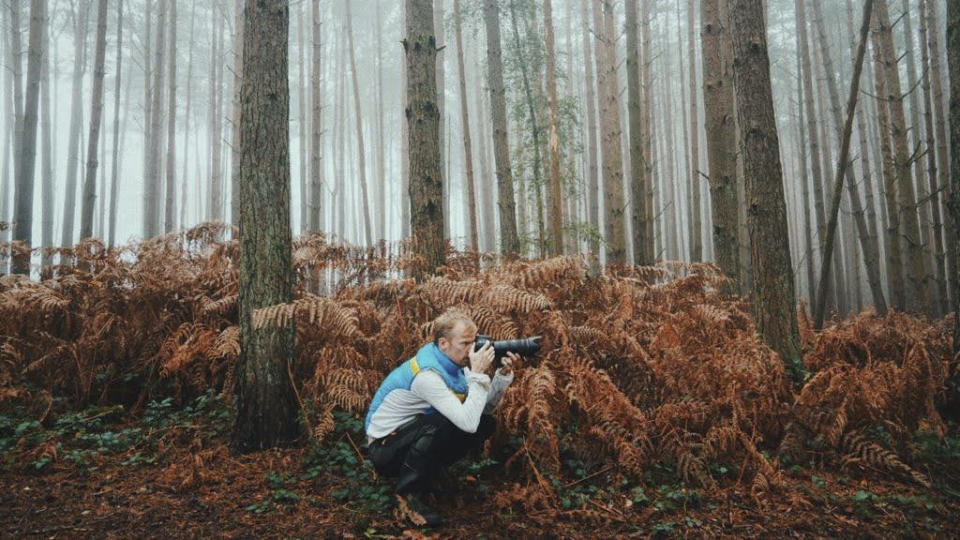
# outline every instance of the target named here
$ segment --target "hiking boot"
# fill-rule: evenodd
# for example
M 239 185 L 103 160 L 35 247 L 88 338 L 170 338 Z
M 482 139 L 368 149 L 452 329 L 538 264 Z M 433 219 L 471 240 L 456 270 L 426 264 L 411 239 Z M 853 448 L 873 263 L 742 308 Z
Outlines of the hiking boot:
M 405 504 L 408 516 L 415 525 L 434 526 L 440 525 L 443 519 L 439 513 L 431 507 L 425 503 L 420 495 L 416 493 L 409 493 L 402 496 L 402 499 Z

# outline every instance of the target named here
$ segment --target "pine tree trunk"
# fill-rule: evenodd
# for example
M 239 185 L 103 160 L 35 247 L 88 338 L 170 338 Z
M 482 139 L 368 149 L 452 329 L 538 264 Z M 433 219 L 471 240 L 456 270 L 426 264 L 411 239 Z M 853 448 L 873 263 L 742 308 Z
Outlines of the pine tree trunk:
M 580 0 L 584 62 L 586 114 L 586 152 L 587 158 L 585 195 L 586 199 L 587 221 L 596 233 L 590 235 L 588 246 L 589 253 L 598 254 L 601 246 L 596 238 L 600 231 L 599 219 L 598 180 L 597 120 L 595 86 L 593 59 L 594 55 L 591 50 L 589 20 L 587 8 L 589 1 Z
M 12 30 L 8 33 L 10 37 L 10 57 L 13 82 L 14 116 L 13 146 L 14 182 L 19 182 L 20 176 L 20 168 L 23 158 L 22 149 L 20 145 L 23 138 L 24 123 L 23 122 L 24 109 L 22 58 L 21 13 L 22 2 L 12 1 L 8 5 L 9 23 Z
M 509 156 L 505 93 L 502 70 L 500 25 L 499 18 L 499 10 L 496 0 L 484 0 L 484 19 L 487 42 L 488 83 L 490 88 L 491 109 L 493 128 L 493 140 L 498 192 L 498 204 L 501 238 L 501 252 L 509 257 L 520 254 L 520 245 L 517 226 L 512 174 Z
M 858 181 L 850 163 L 842 163 L 847 177 L 846 187 L 859 237 L 861 252 L 865 255 L 864 260 L 875 308 L 880 316 L 886 312 L 886 300 L 883 293 L 879 263 L 879 250 L 874 239 L 871 243 L 871 236 L 864 215 L 859 193 Z M 813 2 L 815 25 L 819 43 L 819 50 L 823 61 L 830 102 L 830 107 L 838 141 L 842 141 L 846 135 L 843 131 L 838 89 L 836 85 L 836 75 L 825 30 L 821 5 L 817 2 Z M 854 66 L 854 75 L 858 78 L 852 83 L 859 88 L 859 77 L 863 66 Z
M 12 258 L 11 273 L 30 275 L 33 215 L 33 205 L 37 123 L 38 117 L 40 72 L 43 54 L 43 29 L 46 24 L 46 0 L 31 0 L 27 71 L 21 138 L 17 147 L 21 154 L 17 172 L 15 192 L 16 201 L 14 213 L 15 226 L 13 236 L 14 241 L 24 242 L 22 248 L 14 251 Z
M 700 179 L 699 148 L 699 126 L 696 65 L 695 15 L 696 11 L 695 0 L 688 0 L 687 23 L 688 39 L 690 130 L 691 151 L 690 156 L 691 169 L 688 171 L 691 187 L 690 255 L 693 262 L 699 262 L 703 260 L 702 219 Z
M 487 146 L 488 142 L 493 139 L 489 125 L 491 116 L 489 106 L 485 107 L 484 100 L 485 96 L 484 92 L 477 90 L 475 94 L 476 109 L 479 120 L 478 152 L 480 157 L 480 169 L 481 181 L 478 188 L 480 192 L 483 205 L 483 214 L 489 216 L 487 220 L 482 220 L 477 225 L 482 225 L 483 251 L 493 252 L 497 250 L 496 235 L 497 231 L 495 205 L 497 185 L 492 180 L 495 174 L 491 174 L 491 161 L 491 156 Z M 478 83 L 475 87 L 481 87 Z M 482 75 L 477 76 L 482 79 Z
M 117 46 L 116 67 L 114 141 L 112 161 L 109 215 L 108 219 L 109 225 L 108 245 L 111 249 L 115 245 L 117 216 L 117 203 L 121 149 L 121 143 L 125 140 L 127 132 L 126 128 L 130 115 L 131 79 L 128 75 L 126 85 L 123 114 L 124 120 L 124 129 L 121 131 L 119 120 L 121 115 L 119 97 L 120 93 L 123 25 L 123 0 L 117 0 Z M 188 104 L 190 94 L 188 81 Z M 187 108 L 189 120 L 189 105 Z
M 310 157 L 310 143 L 307 137 L 307 126 L 310 119 L 307 112 L 306 97 L 307 92 L 306 71 L 307 62 L 305 58 L 306 41 L 304 35 L 304 21 L 307 16 L 307 10 L 306 3 L 302 3 L 297 18 L 297 44 L 298 58 L 297 93 L 299 172 L 299 186 L 300 190 L 299 207 L 300 228 L 301 232 L 309 230 L 311 219 L 309 205 L 312 194 L 309 194 L 307 164 L 311 162 Z
M 562 204 L 562 193 L 560 175 L 560 155 L 557 110 L 557 96 L 555 72 L 556 66 L 552 6 L 551 0 L 544 0 L 544 37 L 546 44 L 546 70 L 549 132 L 548 145 L 550 154 L 549 213 L 550 228 L 549 233 L 549 254 L 554 256 L 563 255 Z
M 735 114 L 731 70 L 732 54 L 726 14 L 727 0 L 707 1 L 701 0 L 701 28 L 703 59 L 703 84 L 707 151 L 708 155 L 711 199 L 713 207 L 713 239 L 718 267 L 735 282 L 739 283 L 739 245 L 737 235 L 738 224 L 736 186 L 736 131 L 733 118 Z
M 312 52 L 311 59 L 312 65 L 310 91 L 311 118 L 310 149 L 309 229 L 313 231 L 322 230 L 324 221 L 322 200 L 323 196 L 323 168 L 321 147 L 323 126 L 322 111 L 322 51 L 320 9 L 319 0 L 313 0 L 311 4 L 312 34 Z M 308 196 L 303 194 L 304 199 Z
M 162 136 L 163 120 L 163 88 L 165 72 L 164 63 L 166 48 L 166 20 L 169 6 L 167 2 L 161 2 L 157 23 L 157 37 L 155 49 L 150 118 L 150 146 L 148 159 L 150 164 L 144 181 L 145 187 L 144 238 L 148 239 L 157 235 L 160 231 L 161 188 L 163 181 L 163 163 L 161 159 L 164 140 Z
M 646 251 L 651 256 L 651 263 L 658 258 L 655 249 L 656 209 L 654 203 L 655 192 L 653 152 L 653 132 L 654 128 L 651 67 L 652 63 L 652 48 L 650 36 L 650 7 L 652 2 L 642 1 L 640 20 L 641 66 L 640 72 L 641 80 L 641 113 L 642 117 L 641 132 L 645 134 L 643 144 L 644 166 L 644 183 L 648 190 L 644 201 L 645 207 L 646 222 L 644 227 L 646 238 Z
M 375 185 L 376 238 L 386 240 L 388 236 L 386 228 L 386 217 L 389 204 L 387 193 L 387 182 L 385 168 L 386 153 L 385 149 L 384 114 L 384 86 L 383 77 L 384 73 L 383 60 L 383 26 L 381 20 L 381 3 L 377 0 L 375 9 L 376 23 L 377 69 L 377 101 L 376 105 L 377 111 L 377 171 Z
M 897 201 L 899 205 L 899 223 L 902 227 L 902 233 L 907 245 L 907 274 L 909 281 L 907 303 L 908 309 L 924 311 L 927 305 L 927 292 L 925 260 L 919 229 L 919 223 L 915 193 L 911 176 L 911 154 L 907 144 L 905 118 L 898 67 L 886 2 L 878 2 L 875 14 L 875 44 L 880 51 L 881 62 L 878 66 L 878 71 L 886 80 L 885 93 L 879 95 L 885 99 L 890 121 L 890 135 L 893 140 L 895 171 L 898 194 Z
M 40 128 L 42 135 L 41 141 L 43 157 L 41 165 L 41 245 L 45 248 L 54 247 L 53 233 L 54 221 L 54 209 L 55 197 L 54 193 L 53 162 L 54 156 L 51 111 L 50 43 L 49 32 L 50 23 L 49 16 L 43 25 L 42 45 L 44 50 L 42 57 L 40 89 L 41 93 L 40 112 Z M 51 264 L 51 258 L 45 250 L 42 256 L 42 266 L 46 267 Z
M 446 243 L 444 239 L 444 227 L 439 132 L 440 116 L 437 102 L 436 63 L 437 43 L 434 33 L 431 0 L 406 0 L 407 14 L 405 38 L 403 44 L 406 53 L 407 93 L 409 102 L 405 113 L 409 128 L 411 224 L 413 233 L 415 254 L 423 258 L 423 266 L 414 271 L 414 277 L 420 282 L 444 264 Z
M 750 231 L 752 260 L 755 271 L 754 298 L 757 314 L 757 328 L 766 343 L 779 354 L 795 383 L 800 381 L 800 358 L 798 329 L 795 308 L 794 282 L 790 255 L 778 138 L 773 106 L 763 9 L 760 0 L 731 0 L 729 10 L 732 34 L 733 58 L 733 73 L 736 95 L 749 211 L 747 220 Z
M 947 189 L 950 184 L 950 165 L 951 153 L 948 148 L 949 140 L 946 123 L 949 112 L 946 107 L 943 92 L 940 44 L 940 27 L 938 23 L 936 6 L 934 2 L 928 10 L 928 42 L 930 59 L 929 70 L 933 94 L 932 98 L 936 127 L 937 185 L 942 189 Z M 957 233 L 953 220 L 946 216 L 944 220 L 944 232 L 946 251 L 946 278 L 950 300 L 946 312 L 951 308 L 959 295 L 960 287 L 957 282 L 959 273 L 957 264 L 958 258 L 958 245 L 953 239 Z M 949 194 L 945 194 L 944 201 L 949 200 Z M 939 190 L 932 190 L 934 194 Z
M 950 85 L 949 92 L 949 121 L 951 141 L 960 141 L 960 0 L 947 0 L 947 29 L 946 50 Z M 960 235 L 957 234 L 960 229 L 960 151 L 953 151 L 951 155 L 950 168 L 950 199 L 949 210 L 953 225 L 953 234 L 948 243 L 956 246 L 960 241 Z M 955 404 L 960 400 L 960 367 L 954 361 L 948 384 L 949 390 Z M 954 321 L 953 350 L 955 358 L 960 351 L 960 317 L 955 316 Z M 955 293 L 953 307 L 955 314 L 960 314 L 960 294 Z M 954 249 L 954 269 L 960 267 L 960 261 L 956 261 L 957 253 Z M 953 279 L 956 284 L 958 277 L 954 274 Z
M 804 255 L 802 259 L 806 270 L 807 286 L 807 298 L 812 311 L 816 296 L 815 292 L 816 285 L 814 253 L 814 247 L 812 235 L 813 231 L 810 200 L 810 179 L 807 174 L 807 154 L 805 117 L 806 111 L 803 98 L 802 83 L 798 77 L 797 81 L 798 113 L 799 117 L 796 124 L 797 134 L 796 140 L 799 165 L 798 170 L 798 179 L 801 185 L 801 201 L 802 205 L 804 241 L 803 250 Z M 797 73 L 801 73 L 799 55 L 797 61 Z
M 463 45 L 460 0 L 454 0 L 454 9 L 455 31 L 460 98 L 461 119 L 463 128 L 464 162 L 466 181 L 466 192 L 468 211 L 468 219 L 469 249 L 475 251 L 479 249 L 477 223 L 477 206 L 471 144 L 470 123 L 469 118 L 465 67 Z
M 601 92 L 600 115 L 603 142 L 602 147 L 604 206 L 604 234 L 606 242 L 606 264 L 626 263 L 626 257 L 623 188 L 623 173 L 621 147 L 621 130 L 619 117 L 620 113 L 614 39 L 613 6 L 610 0 L 595 0 L 603 5 L 594 4 L 594 17 L 595 25 L 598 29 L 597 65 L 599 86 Z M 602 7 L 602 17 L 598 17 L 598 9 Z
M 188 183 L 187 179 L 188 153 L 188 145 L 191 133 L 190 128 L 190 123 L 192 112 L 191 102 L 192 100 L 192 88 L 193 68 L 194 32 L 196 16 L 196 2 L 191 5 L 190 22 L 187 68 L 186 99 L 184 114 L 184 129 L 182 158 L 183 162 L 181 182 L 180 226 L 186 229 L 186 213 L 188 198 Z M 194 157 L 199 159 L 199 155 Z M 199 180 L 199 174 L 197 178 Z
M 937 290 L 936 301 L 932 303 L 935 315 L 942 316 L 949 312 L 949 298 L 947 290 L 943 230 L 943 226 L 940 207 L 937 154 L 935 150 L 937 144 L 934 134 L 933 110 L 934 104 L 931 89 L 931 56 L 928 50 L 928 21 L 926 0 L 921 0 L 919 4 L 920 39 L 923 100 L 923 109 L 926 145 L 927 168 L 930 198 L 928 208 L 931 214 L 932 238 L 934 258 L 934 279 Z M 923 177 L 918 174 L 918 180 Z
M 5 93 L 2 100 L 3 104 L 4 121 L 3 125 L 4 137 L 0 153 L 2 157 L 3 165 L 0 171 L 0 222 L 7 224 L 11 219 L 10 210 L 11 196 L 14 190 L 15 177 L 10 174 L 11 163 L 15 158 L 14 144 L 15 122 L 12 96 Z M 12 69 L 5 69 L 3 80 L 4 89 L 8 91 L 14 86 Z M 4 53 L 11 52 L 10 57 L 15 58 L 10 44 L 12 32 L 5 32 L 3 41 Z M 0 23 L 7 27 L 9 10 L 0 7 Z M 10 233 L 5 227 L 0 233 L 0 242 L 8 242 Z M 0 253 L 0 258 L 4 259 L 8 258 L 10 248 L 4 247 Z M 0 265 L 0 274 L 5 274 L 7 270 L 7 263 L 5 259 Z
M 368 191 L 366 171 L 365 148 L 362 121 L 362 117 L 357 68 L 351 12 L 350 6 L 352 2 L 346 2 L 346 17 L 347 33 L 349 44 L 348 48 L 351 66 L 354 100 L 354 109 L 355 113 L 358 157 L 359 161 L 358 165 L 362 198 L 362 204 L 364 235 L 367 247 L 373 245 Z M 438 177 L 438 181 L 442 182 L 442 178 Z
M 223 210 L 223 190 L 221 168 L 221 123 L 219 102 L 221 101 L 221 88 L 218 82 L 218 71 L 217 66 L 221 63 L 222 50 L 218 49 L 220 28 L 221 24 L 215 8 L 211 10 L 211 52 L 209 78 L 210 104 L 208 113 L 210 146 L 209 162 L 210 166 L 210 201 L 208 215 L 208 220 L 219 221 L 224 219 Z
M 82 240 L 93 236 L 93 215 L 96 198 L 96 175 L 98 163 L 97 155 L 100 138 L 100 134 L 103 105 L 103 84 L 105 72 L 105 62 L 107 6 L 107 0 L 98 0 L 96 43 L 95 47 L 93 93 L 91 100 L 91 112 L 85 177 L 83 187 L 83 196 L 80 235 Z
M 66 168 L 65 193 L 61 246 L 70 247 L 74 242 L 74 233 L 77 180 L 77 170 L 80 159 L 80 135 L 82 120 L 82 80 L 86 67 L 86 38 L 89 15 L 88 10 L 84 8 L 74 13 L 75 26 L 73 79 L 72 87 L 70 128 L 68 142 L 68 156 Z
M 176 40 L 177 34 L 176 30 L 177 20 L 177 0 L 170 0 L 169 4 L 170 14 L 170 43 L 168 61 L 168 107 L 166 165 L 165 172 L 166 176 L 165 185 L 164 225 L 163 229 L 164 233 L 168 233 L 176 229 L 176 156 L 175 147 L 177 94 L 176 89 L 176 61 L 177 47 Z
M 632 240 L 635 262 L 641 265 L 653 264 L 653 256 L 647 252 L 647 245 L 645 237 L 646 206 L 644 202 L 647 190 L 644 182 L 646 178 L 644 173 L 647 166 L 644 161 L 643 144 L 644 137 L 641 105 L 638 32 L 637 9 L 637 0 L 626 0 L 625 7 L 626 41 L 627 48 L 626 55 L 629 131 L 631 216 L 633 235 Z
M 408 125 L 407 121 L 401 121 L 401 189 L 399 194 L 401 215 L 401 237 L 405 239 L 410 237 L 411 233 L 410 227 L 411 221 L 410 217 L 411 203 L 409 196 L 410 167 L 409 160 L 409 140 Z M 406 111 L 409 101 L 409 97 L 406 92 L 408 86 L 406 69 L 401 69 L 401 86 L 403 90 L 401 102 L 402 110 Z M 402 28 L 406 29 L 406 0 L 401 3 L 401 22 Z M 405 61 L 405 57 L 400 59 L 401 63 Z
M 293 286 L 290 221 L 289 103 L 287 49 L 289 10 L 286 0 L 247 0 L 244 17 L 244 40 L 242 60 L 245 75 L 241 85 L 239 189 L 239 304 L 241 335 L 241 350 L 237 365 L 237 415 L 232 440 L 235 449 L 243 453 L 293 443 L 300 435 L 292 381 L 288 374 L 294 355 L 294 329 L 292 321 L 277 327 L 254 328 L 252 318 L 255 309 L 293 301 Z

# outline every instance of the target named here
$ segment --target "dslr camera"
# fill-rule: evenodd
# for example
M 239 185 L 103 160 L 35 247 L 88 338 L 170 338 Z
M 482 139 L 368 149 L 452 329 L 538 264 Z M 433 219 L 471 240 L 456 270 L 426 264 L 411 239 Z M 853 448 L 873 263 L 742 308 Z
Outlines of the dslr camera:
M 502 360 L 509 351 L 525 357 L 530 357 L 536 355 L 540 348 L 540 342 L 541 336 L 537 336 L 508 340 L 495 341 L 490 335 L 477 334 L 475 344 L 474 351 L 477 351 L 484 346 L 487 342 L 491 342 L 491 345 L 494 351 L 494 364 L 495 368 L 499 368 L 502 364 Z

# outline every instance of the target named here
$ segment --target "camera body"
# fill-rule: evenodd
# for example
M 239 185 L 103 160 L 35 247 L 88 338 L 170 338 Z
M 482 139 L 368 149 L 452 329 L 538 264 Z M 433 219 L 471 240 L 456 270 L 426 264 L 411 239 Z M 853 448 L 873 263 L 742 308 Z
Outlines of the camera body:
M 541 336 L 535 336 L 510 340 L 503 340 L 497 341 L 492 339 L 490 335 L 477 334 L 475 344 L 474 351 L 478 351 L 482 347 L 488 342 L 490 342 L 494 351 L 494 364 L 496 368 L 502 364 L 502 360 L 509 351 L 525 357 L 533 356 L 540 350 L 540 342 Z

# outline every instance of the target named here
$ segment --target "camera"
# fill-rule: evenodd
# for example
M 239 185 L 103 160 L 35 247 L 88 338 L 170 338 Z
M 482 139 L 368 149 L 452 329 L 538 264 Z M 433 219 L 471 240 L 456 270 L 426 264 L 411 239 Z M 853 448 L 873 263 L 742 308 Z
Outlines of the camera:
M 475 344 L 474 350 L 477 351 L 481 348 L 489 341 L 494 351 L 494 364 L 497 368 L 502 364 L 502 360 L 508 352 L 513 352 L 519 355 L 527 357 L 533 356 L 540 350 L 540 342 L 541 336 L 537 336 L 508 340 L 494 341 L 490 335 L 477 334 Z

